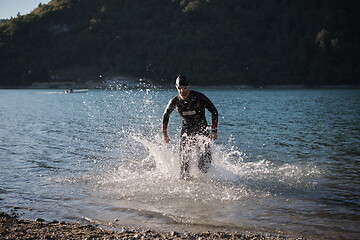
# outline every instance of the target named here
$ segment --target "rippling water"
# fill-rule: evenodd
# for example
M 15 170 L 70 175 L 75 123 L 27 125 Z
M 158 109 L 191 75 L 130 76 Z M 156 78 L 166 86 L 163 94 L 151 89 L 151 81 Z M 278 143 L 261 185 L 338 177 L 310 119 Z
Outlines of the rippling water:
M 68 94 L 55 90 L 0 90 L 0 210 L 9 212 L 18 207 L 17 212 L 25 218 L 37 218 L 84 221 L 117 227 L 123 225 L 161 229 L 183 229 L 196 231 L 222 229 L 243 231 L 247 230 L 286 235 L 298 235 L 312 238 L 341 239 L 359 239 L 360 181 L 360 90 L 257 90 L 201 89 L 214 103 L 219 111 L 219 138 L 213 145 L 213 167 L 205 176 L 192 167 L 193 180 L 185 182 L 179 179 L 178 146 L 180 119 L 176 112 L 171 115 L 169 133 L 172 140 L 168 146 L 160 142 L 160 129 L 162 113 L 168 100 L 177 93 L 172 90 L 134 90 L 106 91 L 94 90 L 84 93 Z

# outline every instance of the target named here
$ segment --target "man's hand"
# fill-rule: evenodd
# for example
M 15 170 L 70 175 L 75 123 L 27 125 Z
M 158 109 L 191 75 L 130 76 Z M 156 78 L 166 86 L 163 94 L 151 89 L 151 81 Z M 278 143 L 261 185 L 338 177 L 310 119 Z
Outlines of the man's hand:
M 169 143 L 170 141 L 170 139 L 167 134 L 163 134 L 163 139 L 164 143 Z
M 210 135 L 210 139 L 212 140 L 216 140 L 218 136 L 216 131 L 211 131 Z

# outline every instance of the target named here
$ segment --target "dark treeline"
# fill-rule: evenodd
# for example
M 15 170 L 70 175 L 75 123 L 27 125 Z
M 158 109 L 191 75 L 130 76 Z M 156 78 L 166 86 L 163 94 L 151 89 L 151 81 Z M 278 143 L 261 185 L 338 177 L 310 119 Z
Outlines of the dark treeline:
M 170 83 L 180 73 L 190 76 L 194 84 L 241 84 L 258 86 L 274 84 L 303 85 L 330 85 L 359 84 L 360 69 L 359 24 L 358 16 L 360 1 L 348 0 L 237 0 L 76 0 L 53 0 L 48 4 L 41 4 L 30 14 L 4 21 L 0 25 L 0 85 L 7 86 L 29 85 L 35 81 L 47 81 L 60 69 L 89 69 L 88 75 L 106 73 L 117 75 L 125 74 L 137 77 L 149 78 L 158 83 Z

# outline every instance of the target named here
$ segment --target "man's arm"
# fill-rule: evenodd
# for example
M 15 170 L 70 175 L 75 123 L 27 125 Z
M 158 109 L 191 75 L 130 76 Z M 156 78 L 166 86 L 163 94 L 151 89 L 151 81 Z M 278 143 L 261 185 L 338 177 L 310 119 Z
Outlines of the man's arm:
M 168 137 L 167 130 L 168 123 L 169 121 L 170 115 L 175 108 L 175 106 L 173 102 L 173 99 L 171 99 L 168 104 L 164 112 L 162 120 L 162 132 L 163 140 L 165 143 L 169 143 L 170 142 L 170 138 Z
M 163 122 L 162 127 L 162 132 L 163 140 L 165 143 L 169 143 L 170 142 L 170 138 L 168 137 L 167 130 L 167 124 L 164 124 Z
M 217 139 L 218 134 L 217 136 L 218 118 L 218 112 L 215 106 L 211 101 L 211 100 L 204 95 L 205 105 L 206 109 L 210 112 L 212 117 L 212 121 L 210 137 L 213 140 Z

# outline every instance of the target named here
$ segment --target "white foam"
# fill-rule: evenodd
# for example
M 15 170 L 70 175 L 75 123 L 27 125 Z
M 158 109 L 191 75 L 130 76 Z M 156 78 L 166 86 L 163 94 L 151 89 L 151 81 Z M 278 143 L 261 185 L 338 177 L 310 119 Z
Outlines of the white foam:
M 96 177 L 92 176 L 99 194 L 103 197 L 107 198 L 145 203 L 151 208 L 163 204 L 168 204 L 174 201 L 178 204 L 189 199 L 193 201 L 236 201 L 255 198 L 263 198 L 273 194 L 295 188 L 307 188 L 314 183 L 308 177 L 320 173 L 313 167 L 287 164 L 277 165 L 268 160 L 248 161 L 243 159 L 244 154 L 236 148 L 228 148 L 218 144 L 212 144 L 213 163 L 206 175 L 198 170 L 195 161 L 191 164 L 191 181 L 180 180 L 180 166 L 178 144 L 163 144 L 159 135 L 151 139 L 138 134 L 129 139 L 130 156 L 120 160 L 117 167 Z

